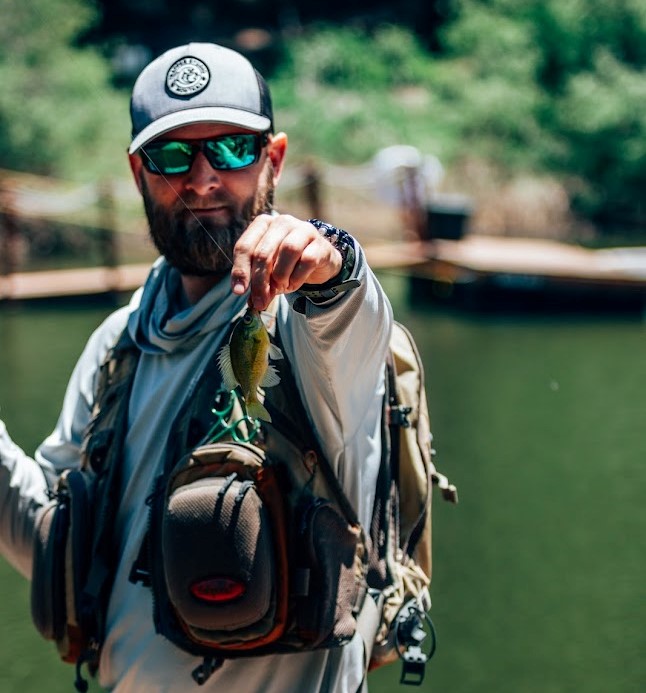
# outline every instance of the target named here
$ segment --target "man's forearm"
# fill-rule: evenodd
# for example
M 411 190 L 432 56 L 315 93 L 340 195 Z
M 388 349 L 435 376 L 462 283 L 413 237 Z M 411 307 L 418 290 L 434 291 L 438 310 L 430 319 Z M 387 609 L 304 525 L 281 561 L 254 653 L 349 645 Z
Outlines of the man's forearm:
M 3 422 L 0 419 L 0 553 L 20 572 L 27 578 L 31 578 L 32 556 L 32 545 L 34 526 L 39 509 L 47 500 L 47 484 L 43 471 L 35 461 L 27 456 L 11 439 Z

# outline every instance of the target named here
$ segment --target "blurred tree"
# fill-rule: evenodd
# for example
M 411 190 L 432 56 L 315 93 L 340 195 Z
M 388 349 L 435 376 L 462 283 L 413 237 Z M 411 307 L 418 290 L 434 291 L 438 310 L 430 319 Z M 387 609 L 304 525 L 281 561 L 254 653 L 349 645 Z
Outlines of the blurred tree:
M 129 43 L 144 44 L 155 55 L 174 45 L 193 40 L 208 40 L 226 44 L 234 41 L 237 33 L 250 27 L 259 27 L 273 33 L 287 32 L 318 22 L 361 25 L 366 28 L 372 28 L 382 23 L 397 23 L 414 31 L 428 49 L 438 50 L 437 29 L 451 13 L 451 0 L 401 0 L 395 4 L 387 0 L 289 0 L 99 0 L 103 10 L 103 19 L 88 36 L 95 41 L 122 39 Z
M 371 32 L 353 27 L 320 26 L 303 32 L 286 41 L 283 61 L 271 80 L 279 128 L 287 130 L 293 143 L 291 160 L 312 154 L 335 162 L 362 163 L 371 158 L 381 147 L 397 143 L 412 144 L 429 153 L 444 153 L 438 133 L 441 129 L 430 123 L 429 110 L 434 71 L 433 62 L 415 35 L 403 27 L 384 25 Z
M 0 0 L 0 82 L 3 86 L 0 92 L 0 167 L 76 177 L 95 177 L 102 170 L 114 173 L 125 171 L 123 150 L 128 134 L 127 97 L 114 91 L 110 84 L 110 66 L 95 49 L 74 47 L 75 38 L 96 19 L 97 14 L 91 2 L 84 0 Z
M 565 171 L 572 180 L 572 202 L 580 212 L 598 222 L 600 227 L 609 232 L 623 232 L 634 226 L 646 226 L 646 117 L 646 72 L 621 62 L 609 50 L 598 48 L 593 52 L 591 68 L 569 77 L 562 97 L 555 102 L 555 126 L 566 144 L 558 161 L 559 168 Z
M 465 148 L 514 171 L 531 169 L 556 172 L 565 179 L 575 210 L 601 223 L 606 230 L 621 221 L 646 225 L 646 205 L 642 199 L 646 183 L 646 117 L 643 105 L 646 94 L 646 4 L 641 0 L 524 0 L 455 0 L 457 19 L 442 29 L 443 63 L 436 86 L 441 92 L 444 105 L 452 101 L 457 113 L 457 128 L 464 140 Z
M 0 166 L 86 177 L 103 172 L 126 173 L 123 149 L 128 129 L 127 96 L 110 86 L 116 82 L 129 86 L 144 62 L 168 47 L 189 40 L 215 40 L 242 50 L 271 77 L 279 125 L 289 130 L 295 156 L 318 155 L 333 161 L 361 162 L 387 144 L 411 144 L 440 157 L 448 167 L 460 157 L 481 159 L 505 176 L 548 172 L 566 182 L 576 211 L 609 225 L 617 217 L 646 224 L 646 114 L 646 4 L 641 0 L 405 0 L 395 3 L 378 0 L 226 0 L 0 0 L 3 20 L 0 31 Z
M 574 0 L 568 3 L 550 0 L 543 3 L 534 3 L 533 23 L 536 41 L 540 43 L 543 55 L 537 76 L 540 84 L 551 92 L 552 100 L 543 120 L 553 134 L 556 146 L 547 159 L 547 165 L 563 171 L 569 179 L 573 205 L 580 212 L 596 221 L 606 231 L 621 230 L 636 224 L 646 226 L 646 204 L 643 193 L 646 186 L 646 4 L 641 0 Z
M 459 0 L 461 11 L 457 20 L 443 31 L 444 56 L 435 86 L 441 103 L 453 112 L 463 143 L 463 152 L 482 156 L 491 160 L 501 168 L 512 172 L 538 166 L 542 160 L 545 134 L 539 117 L 546 106 L 546 96 L 537 84 L 536 75 L 541 58 L 540 46 L 534 39 L 532 23 L 526 19 L 521 11 L 509 11 L 511 4 L 501 0 L 486 2 L 478 0 Z

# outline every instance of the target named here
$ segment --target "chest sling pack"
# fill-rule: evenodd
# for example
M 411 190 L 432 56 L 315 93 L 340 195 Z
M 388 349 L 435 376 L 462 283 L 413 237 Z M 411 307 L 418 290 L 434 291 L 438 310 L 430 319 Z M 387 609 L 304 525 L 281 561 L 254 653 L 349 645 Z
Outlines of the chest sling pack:
M 273 420 L 261 425 L 247 418 L 235 393 L 213 390 L 219 378 L 214 360 L 188 393 L 168 438 L 166 461 L 149 497 L 149 528 L 130 577 L 152 588 L 155 629 L 182 649 L 202 659 L 192 675 L 199 685 L 227 659 L 341 646 L 359 632 L 364 640 L 366 670 L 402 659 L 402 683 L 421 684 L 425 665 L 435 649 L 435 634 L 428 615 L 431 566 L 431 490 L 437 484 L 444 498 L 457 503 L 457 490 L 434 468 L 422 363 L 410 333 L 395 323 L 386 365 L 386 390 L 382 428 L 382 455 L 371 525 L 364 529 L 318 445 L 288 365 L 280 362 L 281 385 L 266 389 L 264 403 Z M 55 641 L 62 659 L 77 665 L 76 689 L 88 690 L 79 670 L 84 661 L 95 673 L 105 632 L 105 617 L 117 560 L 117 539 L 113 534 L 120 483 L 120 458 L 127 425 L 127 405 L 139 355 L 125 330 L 101 366 L 93 417 L 86 433 L 81 469 L 64 472 L 39 519 L 34 546 L 32 617 L 42 636 Z

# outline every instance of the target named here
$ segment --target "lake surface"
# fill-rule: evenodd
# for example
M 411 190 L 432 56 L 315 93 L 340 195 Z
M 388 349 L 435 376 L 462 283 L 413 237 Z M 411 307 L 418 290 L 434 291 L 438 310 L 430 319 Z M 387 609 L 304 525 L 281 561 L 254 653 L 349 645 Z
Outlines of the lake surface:
M 396 664 L 370 675 L 370 693 L 413 690 L 459 693 L 626 693 L 646 690 L 646 554 L 644 550 L 646 477 L 646 324 L 638 318 L 584 315 L 476 315 L 432 307 L 412 310 L 405 301 L 405 285 L 399 277 L 382 276 L 398 317 L 413 331 L 425 361 L 438 467 L 459 487 L 460 505 L 452 506 L 434 497 L 434 534 L 433 619 L 438 632 L 438 649 L 421 688 L 398 687 L 400 668 Z M 104 307 L 31 307 L 0 309 L 0 412 L 15 440 L 31 453 L 55 422 L 68 377 L 87 337 L 109 311 Z M 72 691 L 73 668 L 58 662 L 53 645 L 41 641 L 30 622 L 28 584 L 0 558 L 0 692 Z

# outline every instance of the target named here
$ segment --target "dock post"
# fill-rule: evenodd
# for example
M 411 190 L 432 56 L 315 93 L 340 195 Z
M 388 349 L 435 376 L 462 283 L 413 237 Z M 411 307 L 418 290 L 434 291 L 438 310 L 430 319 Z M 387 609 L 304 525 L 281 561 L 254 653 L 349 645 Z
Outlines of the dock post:
M 0 300 L 11 298 L 12 275 L 18 270 L 19 241 L 20 232 L 11 192 L 0 181 Z
M 303 170 L 303 193 L 309 210 L 310 218 L 321 219 L 324 217 L 322 208 L 321 189 L 321 177 L 320 172 L 314 162 L 310 161 L 305 166 Z
M 416 240 L 426 240 L 426 223 L 425 212 L 420 195 L 420 173 L 416 166 L 401 166 L 399 183 L 400 205 L 402 220 L 405 230 L 408 230 Z
M 107 288 L 109 292 L 115 292 L 118 287 L 118 246 L 116 230 L 116 222 L 114 192 L 112 181 L 106 179 L 98 184 L 97 196 L 99 216 L 98 240 L 100 262 L 105 271 Z

